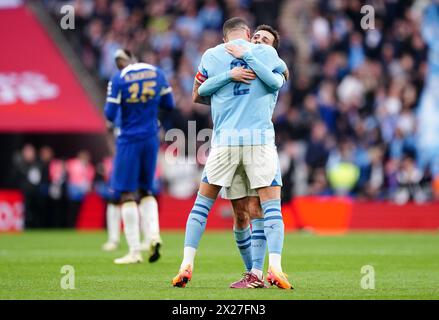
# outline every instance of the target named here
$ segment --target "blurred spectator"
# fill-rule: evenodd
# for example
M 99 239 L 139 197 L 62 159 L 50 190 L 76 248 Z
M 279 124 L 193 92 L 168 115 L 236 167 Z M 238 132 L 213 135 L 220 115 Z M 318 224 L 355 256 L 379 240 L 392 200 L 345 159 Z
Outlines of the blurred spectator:
M 359 180 L 360 174 L 360 169 L 355 160 L 356 147 L 351 140 L 347 139 L 339 143 L 339 145 L 330 154 L 327 165 L 328 179 L 336 195 L 347 195 L 354 190 Z
M 308 166 L 309 182 L 311 183 L 313 182 L 315 173 L 320 171 L 320 169 L 324 169 L 328 160 L 329 151 L 327 144 L 327 130 L 325 124 L 322 122 L 318 122 L 313 125 L 311 136 L 311 140 L 306 151 L 305 160 Z
M 201 9 L 198 14 L 198 18 L 202 26 L 206 29 L 221 30 L 223 22 L 223 13 L 216 0 L 206 0 L 204 5 Z
M 48 146 L 43 146 L 39 151 L 39 158 L 41 169 L 40 199 L 41 203 L 41 228 L 47 228 L 52 226 L 53 217 L 52 216 L 53 213 L 50 209 L 50 199 L 49 194 L 50 180 L 50 176 L 49 171 L 50 163 L 53 159 L 54 155 L 53 150 Z
M 407 156 L 403 159 L 401 164 L 401 168 L 397 175 L 398 189 L 394 196 L 395 202 L 399 204 L 403 204 L 411 200 L 421 203 L 425 202 L 426 198 L 426 194 L 422 188 L 421 183 L 423 176 L 422 172 L 416 167 L 416 164 L 413 158 Z
M 81 204 L 86 194 L 91 190 L 95 175 L 95 170 L 90 161 L 90 155 L 88 151 L 82 150 L 78 153 L 77 158 L 69 159 L 67 162 L 66 166 L 68 178 L 67 183 L 67 191 L 69 203 L 69 206 L 67 218 L 67 227 L 71 228 L 75 227 Z
M 53 159 L 50 163 L 49 168 L 49 179 L 50 177 L 49 194 L 50 211 L 52 218 L 52 227 L 58 228 L 67 227 L 67 213 L 68 209 L 67 188 L 67 170 L 65 161 L 57 159 Z
M 365 176 L 365 181 L 363 189 L 363 194 L 366 199 L 382 199 L 385 185 L 385 172 L 383 164 L 383 158 L 384 156 L 383 151 L 379 147 L 374 147 L 376 148 L 371 148 L 369 152 L 370 164 L 366 169 Z
M 40 193 L 41 189 L 40 189 L 42 181 L 42 169 L 40 164 L 38 161 L 36 151 L 34 146 L 26 143 L 23 147 L 20 153 L 15 156 L 14 161 L 14 166 L 16 174 L 17 183 L 24 196 L 24 205 L 25 227 L 26 229 L 31 228 L 37 228 L 41 227 L 42 221 L 42 205 Z

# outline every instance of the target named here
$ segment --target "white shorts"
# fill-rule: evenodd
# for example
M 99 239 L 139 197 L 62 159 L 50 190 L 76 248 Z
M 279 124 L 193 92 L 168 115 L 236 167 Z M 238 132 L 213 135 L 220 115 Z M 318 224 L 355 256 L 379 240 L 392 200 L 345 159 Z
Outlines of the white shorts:
M 202 181 L 211 184 L 225 187 L 225 198 L 230 199 L 236 199 L 251 195 L 257 195 L 255 189 L 270 186 L 282 186 L 278 155 L 276 147 L 272 145 L 258 145 L 254 146 L 224 146 L 212 147 L 203 172 Z

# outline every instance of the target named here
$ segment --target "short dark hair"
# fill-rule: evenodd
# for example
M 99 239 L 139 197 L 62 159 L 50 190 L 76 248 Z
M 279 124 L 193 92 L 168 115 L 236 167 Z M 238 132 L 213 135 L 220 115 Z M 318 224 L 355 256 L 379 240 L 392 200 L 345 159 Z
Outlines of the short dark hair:
M 249 29 L 248 24 L 246 20 L 240 17 L 234 17 L 225 21 L 223 25 L 223 35 L 226 36 L 231 31 L 235 29 Z
M 123 50 L 129 58 L 133 58 L 133 55 L 131 51 L 127 49 L 123 49 Z
M 278 31 L 269 25 L 263 24 L 261 25 L 259 25 L 254 32 L 255 33 L 262 30 L 271 33 L 274 37 L 273 47 L 277 50 L 279 49 L 280 43 L 280 36 Z
M 129 60 L 133 58 L 133 54 L 127 49 L 118 49 L 115 53 L 115 58 L 116 60 L 119 59 Z

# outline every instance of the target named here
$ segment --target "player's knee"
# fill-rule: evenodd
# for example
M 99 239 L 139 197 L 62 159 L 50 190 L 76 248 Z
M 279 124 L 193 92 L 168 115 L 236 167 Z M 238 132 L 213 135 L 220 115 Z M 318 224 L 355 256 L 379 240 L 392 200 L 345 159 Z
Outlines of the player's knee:
M 144 204 L 148 203 L 157 205 L 157 201 L 155 197 L 151 195 L 147 196 L 145 196 L 140 198 L 139 202 L 141 205 Z
M 279 186 L 271 186 L 267 187 L 263 187 L 258 189 L 258 194 L 261 202 L 263 202 L 275 199 L 280 199 L 281 187 Z
M 219 186 L 203 182 L 201 182 L 200 185 L 199 189 L 199 193 L 204 196 L 211 199 L 216 199 L 218 194 L 221 189 L 221 186 Z
M 245 212 L 240 212 L 240 213 L 235 215 L 235 227 L 238 229 L 244 229 L 248 227 L 249 225 L 249 218 L 247 213 Z
M 108 204 L 117 205 L 120 203 L 119 198 L 118 200 L 114 199 L 111 199 L 107 200 L 107 202 Z
M 150 191 L 145 190 L 141 190 L 139 191 L 140 201 L 144 201 L 144 200 L 148 201 L 155 200 L 155 198 L 152 192 Z
M 134 192 L 125 192 L 127 193 L 122 193 L 121 196 L 120 201 L 121 203 L 133 201 L 136 201 L 136 197 Z

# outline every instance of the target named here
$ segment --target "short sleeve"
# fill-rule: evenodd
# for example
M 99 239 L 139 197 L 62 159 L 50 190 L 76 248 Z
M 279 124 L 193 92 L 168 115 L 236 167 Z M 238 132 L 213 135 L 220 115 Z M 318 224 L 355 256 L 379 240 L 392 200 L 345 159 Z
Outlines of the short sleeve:
M 163 71 L 164 70 L 158 69 L 157 68 L 158 76 L 160 80 L 161 87 L 159 95 L 162 96 L 169 94 L 172 92 L 172 88 L 169 84 Z

